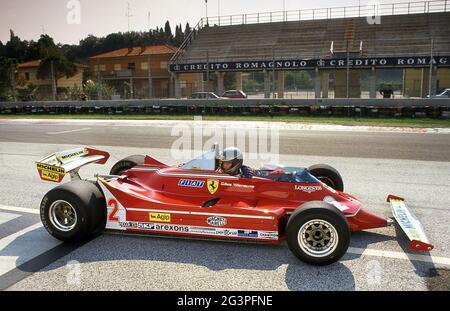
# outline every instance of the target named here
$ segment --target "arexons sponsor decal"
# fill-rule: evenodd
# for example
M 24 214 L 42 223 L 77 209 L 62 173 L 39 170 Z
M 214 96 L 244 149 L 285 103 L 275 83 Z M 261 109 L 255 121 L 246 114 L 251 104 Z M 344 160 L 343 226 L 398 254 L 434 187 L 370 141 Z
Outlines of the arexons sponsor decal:
M 295 185 L 295 190 L 302 191 L 310 194 L 311 193 L 322 190 L 322 187 L 320 186 L 305 186 Z
M 198 180 L 180 179 L 178 185 L 184 187 L 202 188 L 204 188 L 203 187 L 205 183 L 206 182 Z
M 207 223 L 212 226 L 217 227 L 222 227 L 226 225 L 227 223 L 227 219 L 223 217 L 212 216 L 212 217 L 207 218 Z
M 127 222 L 119 222 L 120 227 L 130 229 L 164 232 L 181 233 L 185 233 L 197 235 L 224 237 L 234 237 L 258 239 L 273 240 L 278 240 L 278 232 L 274 231 L 268 231 L 246 230 L 226 228 L 203 227 L 197 226 L 171 225 L 162 224 L 148 223 L 125 221 Z

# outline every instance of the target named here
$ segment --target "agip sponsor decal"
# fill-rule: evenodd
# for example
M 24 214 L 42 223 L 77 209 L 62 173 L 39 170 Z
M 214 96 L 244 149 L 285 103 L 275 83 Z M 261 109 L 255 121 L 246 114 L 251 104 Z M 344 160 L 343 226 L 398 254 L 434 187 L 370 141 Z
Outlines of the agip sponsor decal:
M 226 225 L 227 223 L 227 219 L 223 217 L 213 216 L 208 218 L 207 217 L 207 221 L 208 225 L 216 227 L 222 227 Z
M 163 213 L 149 213 L 149 220 L 152 222 L 157 222 L 170 223 L 171 221 L 171 214 Z
M 178 185 L 184 187 L 201 188 L 203 188 L 205 182 L 200 180 L 194 180 L 184 179 L 180 179 Z

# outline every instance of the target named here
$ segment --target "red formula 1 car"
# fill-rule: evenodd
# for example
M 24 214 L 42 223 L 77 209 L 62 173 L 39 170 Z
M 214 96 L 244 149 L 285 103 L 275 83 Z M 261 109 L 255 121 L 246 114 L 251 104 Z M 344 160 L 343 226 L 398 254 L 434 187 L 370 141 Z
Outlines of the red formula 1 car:
M 88 148 L 83 148 L 54 154 L 36 163 L 41 179 L 60 183 L 66 174 L 70 174 L 72 181 L 49 191 L 43 198 L 40 208 L 41 220 L 48 232 L 56 238 L 67 242 L 83 240 L 101 233 L 106 229 L 118 232 L 212 238 L 229 240 L 278 243 L 286 239 L 290 250 L 302 261 L 316 265 L 326 265 L 338 261 L 346 252 L 349 245 L 351 232 L 389 226 L 393 220 L 378 216 L 363 208 L 356 198 L 344 192 L 343 180 L 337 170 L 327 165 L 316 165 L 309 168 L 265 166 L 260 172 L 267 172 L 266 177 L 241 178 L 217 173 L 219 149 L 216 143 L 210 152 L 179 166 L 168 166 L 148 156 L 131 156 L 115 164 L 109 176 L 97 176 L 96 182 L 81 180 L 78 171 L 80 167 L 92 163 L 105 164 L 109 157 L 108 153 Z M 420 251 L 430 251 L 433 247 L 428 241 L 420 224 L 401 198 L 392 195 L 388 197 L 394 217 L 409 238 L 411 248 Z

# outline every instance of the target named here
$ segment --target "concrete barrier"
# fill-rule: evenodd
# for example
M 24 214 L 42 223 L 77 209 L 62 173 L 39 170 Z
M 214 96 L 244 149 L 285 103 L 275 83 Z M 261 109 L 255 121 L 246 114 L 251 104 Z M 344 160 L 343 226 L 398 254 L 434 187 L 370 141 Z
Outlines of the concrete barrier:
M 449 118 L 450 108 L 450 99 L 287 99 L 207 100 L 179 100 L 173 99 L 159 100 L 120 100 L 98 101 L 59 101 L 51 102 L 47 101 L 21 102 L 0 102 L 0 114 L 7 114 L 147 114 L 178 114 L 233 115 L 312 115 L 335 116 L 359 116 L 408 117 Z

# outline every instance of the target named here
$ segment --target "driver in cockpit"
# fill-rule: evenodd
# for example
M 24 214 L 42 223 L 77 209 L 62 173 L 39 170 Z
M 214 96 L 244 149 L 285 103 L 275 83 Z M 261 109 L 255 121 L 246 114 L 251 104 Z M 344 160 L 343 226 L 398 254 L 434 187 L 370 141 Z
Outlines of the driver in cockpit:
M 217 172 L 228 174 L 232 176 L 237 176 L 243 178 L 252 178 L 253 176 L 264 177 L 270 177 L 270 175 L 282 174 L 285 172 L 280 169 L 270 172 L 265 172 L 259 171 L 247 166 L 243 165 L 243 155 L 240 149 L 235 147 L 231 147 L 224 150 L 219 158 L 219 167 L 217 170 Z

